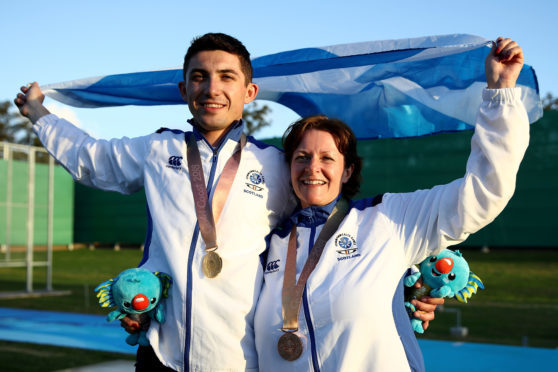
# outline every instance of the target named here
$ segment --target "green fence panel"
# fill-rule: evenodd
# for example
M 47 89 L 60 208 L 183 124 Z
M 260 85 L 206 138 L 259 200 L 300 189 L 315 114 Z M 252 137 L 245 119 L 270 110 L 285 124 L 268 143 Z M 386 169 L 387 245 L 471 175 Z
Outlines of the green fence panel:
M 124 195 L 114 192 L 107 192 L 76 184 L 75 189 L 75 204 L 74 217 L 75 221 L 74 238 L 76 243 L 121 244 L 142 244 L 145 238 L 147 218 L 146 211 L 146 201 L 143 189 L 131 195 Z
M 0 244 L 6 244 L 7 234 L 7 216 L 11 213 L 10 222 L 11 226 L 10 233 L 10 245 L 27 245 L 28 188 L 29 170 L 27 161 L 12 160 L 11 195 L 11 211 L 7 210 L 8 174 L 8 162 L 0 159 Z M 61 166 L 54 166 L 54 196 L 53 219 L 53 245 L 67 245 L 73 243 L 73 229 L 74 183 L 70 175 Z M 33 239 L 35 245 L 47 245 L 48 207 L 48 164 L 35 163 L 35 185 L 34 200 L 35 198 Z

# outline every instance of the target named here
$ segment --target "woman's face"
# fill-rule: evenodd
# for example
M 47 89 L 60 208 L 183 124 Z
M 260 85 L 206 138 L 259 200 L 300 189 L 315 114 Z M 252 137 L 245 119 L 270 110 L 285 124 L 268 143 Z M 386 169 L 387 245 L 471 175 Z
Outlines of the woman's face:
M 344 155 L 339 152 L 334 139 L 332 135 L 328 132 L 320 130 L 310 129 L 304 135 L 301 141 L 293 153 L 290 166 L 292 186 L 296 195 L 299 199 L 303 208 L 311 206 L 320 206 L 328 204 L 334 200 L 341 192 L 343 184 L 347 182 L 352 174 L 353 166 L 345 169 Z

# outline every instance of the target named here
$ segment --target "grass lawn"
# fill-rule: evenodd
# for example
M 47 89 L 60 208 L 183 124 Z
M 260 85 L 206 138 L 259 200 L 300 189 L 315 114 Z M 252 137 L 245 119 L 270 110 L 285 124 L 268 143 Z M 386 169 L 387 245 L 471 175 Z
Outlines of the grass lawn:
M 531 250 L 504 250 L 494 249 L 489 253 L 482 253 L 478 250 L 462 249 L 462 253 L 469 262 L 471 268 L 484 282 L 486 289 L 480 291 L 470 299 L 468 304 L 462 304 L 454 300 L 446 300 L 445 308 L 456 308 L 461 311 L 462 325 L 468 328 L 468 336 L 458 339 L 451 336 L 448 329 L 456 324 L 456 313 L 447 311 L 439 312 L 424 336 L 419 334 L 419 338 L 516 345 L 526 344 L 535 347 L 558 348 L 558 323 L 555 319 L 558 311 L 558 287 L 551 284 L 558 273 L 558 251 L 549 249 Z M 57 290 L 69 290 L 73 293 L 69 296 L 22 299 L 5 299 L 0 302 L 0 306 L 8 307 L 84 313 L 105 315 L 109 312 L 98 305 L 93 289 L 100 283 L 113 277 L 124 269 L 137 266 L 143 253 L 133 249 L 112 250 L 108 249 L 87 250 L 82 249 L 71 251 L 54 251 L 53 287 Z M 133 359 L 133 356 L 21 343 L 0 342 L 0 363 L 2 370 L 13 371 L 54 370 L 118 359 Z M 15 291 L 25 289 L 25 268 L 0 268 L 0 291 Z M 39 291 L 45 287 L 45 268 L 34 268 L 34 288 Z M 45 253 L 37 252 L 36 259 Z
M 67 348 L 52 346 L 24 343 L 17 343 L 2 341 L 0 339 L 0 366 L 2 366 L 2 371 L 11 372 L 23 372 L 56 371 L 100 363 L 115 360 L 135 360 L 135 356 L 126 354 L 112 353 L 73 348 Z
M 555 316 L 558 311 L 558 287 L 553 284 L 558 274 L 558 251 L 549 249 L 531 250 L 527 249 L 517 250 L 503 250 L 493 249 L 490 253 L 484 254 L 477 250 L 465 250 L 461 251 L 469 263 L 471 270 L 481 278 L 487 289 L 476 292 L 466 305 L 454 299 L 446 299 L 446 308 L 456 308 L 462 311 L 462 325 L 468 328 L 470 334 L 462 341 L 516 345 L 525 344 L 535 347 L 558 348 L 558 323 Z M 449 335 L 449 328 L 456 325 L 456 313 L 438 312 L 428 331 L 418 338 L 456 340 Z
M 73 293 L 68 296 L 2 300 L 1 306 L 20 308 L 106 315 L 109 311 L 100 307 L 93 289 L 100 283 L 114 277 L 123 270 L 137 266 L 142 257 L 142 253 L 137 249 L 123 249 L 116 251 L 109 249 L 98 249 L 94 250 L 81 249 L 72 251 L 54 251 L 53 256 L 53 290 L 69 290 Z M 0 291 L 14 291 L 25 290 L 25 282 L 26 272 L 24 268 L 0 268 Z M 44 290 L 46 285 L 46 269 L 35 267 L 33 272 L 34 281 L 33 286 L 34 290 Z M 45 252 L 35 252 L 35 260 L 42 260 Z M 17 254 L 12 254 L 12 258 L 17 258 Z M 0 259 L 4 259 L 1 254 Z M 18 254 L 23 257 L 22 253 Z

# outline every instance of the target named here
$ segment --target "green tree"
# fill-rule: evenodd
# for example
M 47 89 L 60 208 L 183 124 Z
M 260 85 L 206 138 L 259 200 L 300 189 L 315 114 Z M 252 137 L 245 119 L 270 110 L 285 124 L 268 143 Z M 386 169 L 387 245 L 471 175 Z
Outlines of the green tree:
M 247 135 L 252 135 L 259 130 L 271 124 L 267 117 L 271 112 L 270 107 L 263 103 L 263 106 L 259 106 L 257 102 L 253 102 L 246 106 L 243 112 L 243 119 L 245 123 L 245 131 Z
M 40 142 L 32 130 L 32 126 L 31 122 L 22 116 L 14 109 L 13 109 L 10 101 L 0 102 L 0 141 L 3 141 L 28 145 L 41 146 Z
M 10 104 L 9 100 L 4 102 L 0 102 L 0 141 L 14 142 L 14 132 L 12 124 L 14 119 L 15 119 L 15 115 L 9 112 Z
M 554 111 L 558 110 L 558 98 L 554 97 L 549 91 L 543 99 L 542 98 L 543 110 L 545 111 L 549 111 L 554 110 Z

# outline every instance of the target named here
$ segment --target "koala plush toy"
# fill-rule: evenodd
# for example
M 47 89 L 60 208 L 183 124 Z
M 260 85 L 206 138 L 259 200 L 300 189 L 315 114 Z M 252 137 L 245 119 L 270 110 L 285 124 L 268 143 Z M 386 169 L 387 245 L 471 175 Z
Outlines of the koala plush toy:
M 165 309 L 163 299 L 168 297 L 168 292 L 172 283 L 172 279 L 169 275 L 158 272 L 152 272 L 146 269 L 140 268 L 133 268 L 121 272 L 117 277 L 108 280 L 102 283 L 95 289 L 99 302 L 102 307 L 118 307 L 107 315 L 107 321 L 113 321 L 117 319 L 121 319 L 127 316 L 140 323 L 142 329 L 137 333 L 131 334 L 126 338 L 126 342 L 133 346 L 139 344 L 143 346 L 148 346 L 149 342 L 146 335 L 151 319 L 155 319 L 160 323 L 164 323 L 165 319 Z
M 413 299 L 416 299 L 426 295 L 437 298 L 452 297 L 456 298 L 458 301 L 466 303 L 471 296 L 476 293 L 478 288 L 484 289 L 484 286 L 479 277 L 469 270 L 469 265 L 458 250 L 454 251 L 445 248 L 439 255 L 427 257 L 419 266 L 419 271 L 406 277 L 404 281 L 406 287 L 412 287 L 421 276 L 423 281 L 422 287 L 418 289 L 414 288 L 410 291 L 406 291 L 405 305 L 410 315 L 417 309 L 409 302 Z M 413 317 L 411 321 L 413 329 L 418 333 L 424 333 L 421 320 Z

